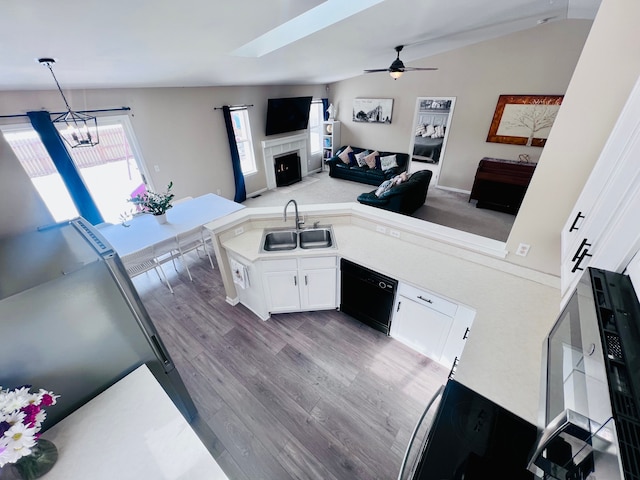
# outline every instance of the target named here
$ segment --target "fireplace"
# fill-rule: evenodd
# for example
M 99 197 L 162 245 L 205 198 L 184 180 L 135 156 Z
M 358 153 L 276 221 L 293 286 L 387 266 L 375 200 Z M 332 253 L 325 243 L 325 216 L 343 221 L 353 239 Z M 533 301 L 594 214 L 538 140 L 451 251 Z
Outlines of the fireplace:
M 298 153 L 299 157 L 300 174 L 302 178 L 308 175 L 308 161 L 307 144 L 309 140 L 308 134 L 299 134 L 291 136 L 279 137 L 262 141 L 263 153 L 263 157 L 265 168 L 265 172 L 267 183 L 267 189 L 272 189 L 277 188 L 275 170 L 275 159 L 286 154 L 293 153 Z
M 301 180 L 301 174 L 300 157 L 297 152 L 292 152 L 274 158 L 274 165 L 276 181 L 276 186 L 281 187 L 290 185 Z

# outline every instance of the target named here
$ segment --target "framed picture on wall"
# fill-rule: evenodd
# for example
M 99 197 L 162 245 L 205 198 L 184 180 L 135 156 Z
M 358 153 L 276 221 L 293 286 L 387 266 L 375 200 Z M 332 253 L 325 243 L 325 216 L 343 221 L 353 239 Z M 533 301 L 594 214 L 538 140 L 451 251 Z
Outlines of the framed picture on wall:
M 391 124 L 393 99 L 377 99 L 357 98 L 353 100 L 353 110 L 352 119 L 354 122 Z
M 543 147 L 545 144 L 563 99 L 563 95 L 500 95 L 496 107 L 486 142 Z

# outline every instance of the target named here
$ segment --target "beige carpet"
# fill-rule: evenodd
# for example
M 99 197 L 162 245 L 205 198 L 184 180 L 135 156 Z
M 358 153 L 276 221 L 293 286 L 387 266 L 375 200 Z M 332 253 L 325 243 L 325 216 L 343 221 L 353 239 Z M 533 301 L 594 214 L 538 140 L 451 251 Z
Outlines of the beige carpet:
M 453 192 L 437 188 L 431 185 L 428 191 L 426 203 L 410 216 L 500 241 L 506 241 L 516 216 L 509 214 L 475 207 L 475 201 L 469 202 L 468 194 Z M 364 192 L 373 191 L 375 187 L 361 183 L 329 177 L 328 170 L 308 175 L 301 181 L 290 186 L 277 188 L 252 198 L 248 198 L 243 204 L 248 207 L 283 206 L 293 197 L 299 205 L 325 203 L 357 202 L 357 196 Z

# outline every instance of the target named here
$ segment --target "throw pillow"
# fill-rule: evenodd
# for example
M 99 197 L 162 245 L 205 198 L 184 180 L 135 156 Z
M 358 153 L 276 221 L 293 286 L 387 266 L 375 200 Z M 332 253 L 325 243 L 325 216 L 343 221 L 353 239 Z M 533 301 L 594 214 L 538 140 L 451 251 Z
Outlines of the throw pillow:
M 350 158 L 349 154 L 353 152 L 352 148 L 348 145 L 338 156 L 343 163 L 348 164 L 350 163 Z
M 396 155 L 394 154 L 395 155 L 391 155 L 380 157 L 381 170 L 384 171 L 394 167 L 398 167 L 398 165 L 396 159 Z
M 376 197 L 379 197 L 393 186 L 392 180 L 385 180 L 377 189 L 375 192 Z
M 431 137 L 435 132 L 435 127 L 432 125 L 428 125 L 422 135 L 424 137 Z
M 393 186 L 395 186 L 407 181 L 408 177 L 407 173 L 406 172 L 402 172 L 401 174 L 395 176 L 391 179 Z
M 372 169 L 376 168 L 376 157 L 379 157 L 379 153 L 377 151 L 373 151 L 373 152 L 365 156 L 364 159 L 367 165 L 370 169 Z
M 370 152 L 366 151 L 362 151 L 364 152 L 356 153 L 355 155 L 355 159 L 357 163 L 357 165 L 361 167 L 366 165 L 365 159 L 366 155 Z

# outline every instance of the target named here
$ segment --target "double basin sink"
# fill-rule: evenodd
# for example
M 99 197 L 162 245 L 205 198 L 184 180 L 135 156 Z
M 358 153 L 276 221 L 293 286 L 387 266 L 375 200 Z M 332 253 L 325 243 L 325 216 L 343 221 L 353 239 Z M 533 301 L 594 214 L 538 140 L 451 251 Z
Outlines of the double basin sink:
M 295 248 L 310 249 L 332 248 L 335 245 L 333 231 L 331 226 L 318 226 L 316 227 L 296 230 L 291 228 L 277 228 L 265 229 L 261 243 L 263 252 L 278 252 L 297 249 Z

